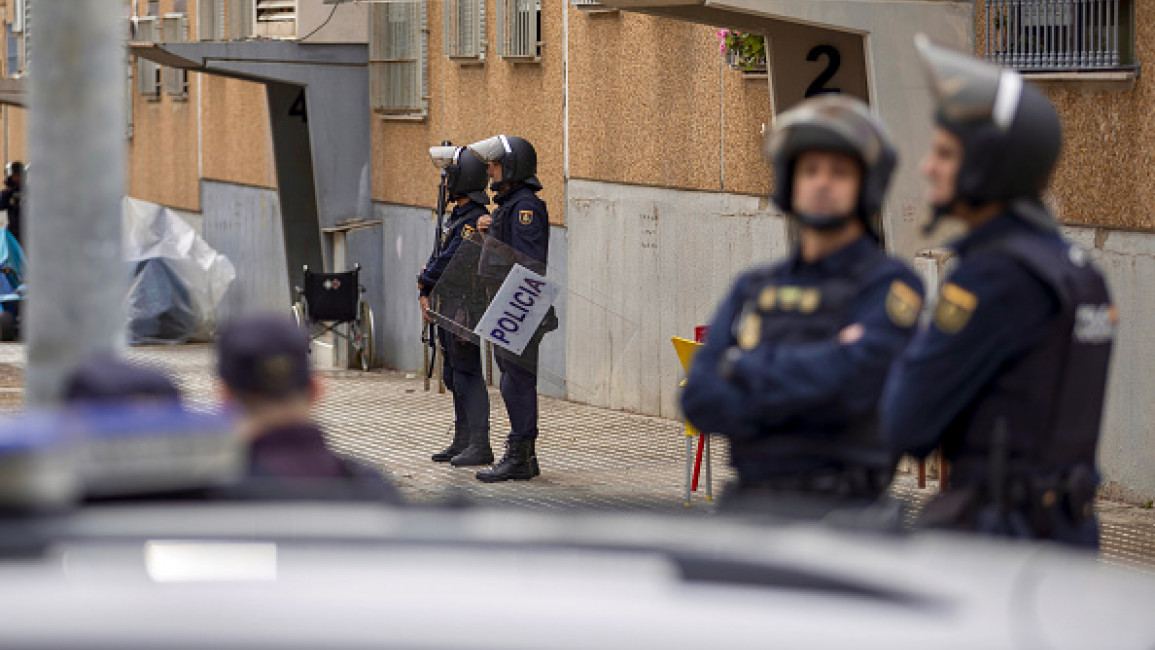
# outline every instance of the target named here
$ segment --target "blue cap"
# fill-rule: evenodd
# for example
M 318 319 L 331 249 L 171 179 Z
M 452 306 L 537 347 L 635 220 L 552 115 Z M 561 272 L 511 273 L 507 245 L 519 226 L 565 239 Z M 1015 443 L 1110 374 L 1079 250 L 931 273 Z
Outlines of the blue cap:
M 289 317 L 277 314 L 264 314 L 234 319 L 221 333 L 218 342 L 218 374 L 228 388 L 237 394 L 275 398 L 285 397 L 302 391 L 310 385 L 309 342 L 306 333 L 292 322 Z
M 75 369 L 65 382 L 62 398 L 68 404 L 121 402 L 125 401 L 150 400 L 181 402 L 180 391 L 169 376 L 157 369 L 132 363 L 108 354 L 101 354 L 93 357 Z

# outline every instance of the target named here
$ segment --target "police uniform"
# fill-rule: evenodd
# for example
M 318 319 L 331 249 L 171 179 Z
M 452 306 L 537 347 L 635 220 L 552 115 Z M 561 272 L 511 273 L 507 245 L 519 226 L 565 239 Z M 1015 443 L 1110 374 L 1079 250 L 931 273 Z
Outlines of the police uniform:
M 536 194 L 543 188 L 536 177 L 537 167 L 536 149 L 526 139 L 514 136 L 499 135 L 469 145 L 469 149 L 489 164 L 502 166 L 500 178 L 495 175 L 490 188 L 496 192 L 495 200 L 497 204 L 479 262 L 479 276 L 491 295 L 496 291 L 514 263 L 519 264 L 541 275 L 546 275 L 549 247 L 549 220 L 545 203 Z M 521 355 L 515 355 L 498 346 L 494 351 L 501 374 L 501 392 L 511 424 L 502 459 L 492 467 L 479 471 L 475 477 L 484 482 L 532 479 L 540 474 L 535 444 L 538 434 L 537 370 L 539 345 L 544 335 L 558 327 L 556 312 L 551 307 Z
M 1115 318 L 1105 282 L 1084 251 L 1062 239 L 1056 231 L 1041 231 L 1007 212 L 954 243 L 959 264 L 942 288 L 930 325 L 918 335 L 897 364 L 885 394 L 885 435 L 895 449 L 923 457 L 940 444 L 952 467 L 951 484 L 944 497 L 927 507 L 922 524 L 1012 536 L 1050 538 L 1085 547 L 1097 546 L 1097 527 L 1092 510 L 1097 477 L 1094 462 Z
M 398 503 L 400 499 L 396 489 L 379 473 L 354 460 L 334 454 L 326 444 L 323 431 L 312 421 L 282 422 L 250 434 L 248 472 L 239 484 L 214 493 L 214 498 L 309 498 L 365 500 Z M 218 341 L 218 373 L 223 382 L 240 401 L 243 415 L 245 400 L 259 400 L 265 409 L 277 409 L 281 403 L 296 399 L 309 388 L 311 379 L 307 336 L 287 319 L 272 314 L 237 318 L 223 330 Z
M 803 237 L 820 237 L 823 232 L 845 232 L 855 220 L 862 224 L 860 237 L 817 259 L 803 259 L 800 245 L 788 260 L 742 274 L 709 325 L 707 341 L 694 360 L 681 401 L 686 418 L 700 430 L 728 436 L 731 462 L 738 474 L 737 486 L 727 492 L 723 505 L 736 510 L 755 509 L 789 517 L 818 518 L 835 508 L 870 505 L 885 490 L 895 469 L 895 457 L 878 438 L 877 403 L 890 363 L 911 337 L 922 305 L 922 285 L 907 265 L 882 252 L 874 225 L 898 158 L 882 125 L 861 101 L 843 96 L 810 99 L 782 115 L 766 142 L 766 155 L 776 170 L 774 202 L 803 227 Z M 851 215 L 811 215 L 793 209 L 794 171 L 800 156 L 807 151 L 837 152 L 856 158 L 862 170 L 858 202 Z
M 916 42 L 937 98 L 936 124 L 960 142 L 963 155 L 955 181 L 955 195 L 934 206 L 936 216 L 981 214 L 978 209 L 1003 212 L 984 222 L 972 216 L 971 231 L 953 245 L 958 265 L 943 284 L 931 319 L 896 364 L 884 395 L 883 434 L 896 450 L 924 457 L 938 444 L 953 467 L 947 489 L 922 512 L 921 525 L 1003 536 L 1050 539 L 1090 549 L 1098 545 L 1093 503 L 1098 478 L 1094 463 L 1116 318 L 1105 281 L 1084 251 L 1064 240 L 1039 198 L 1060 155 L 1061 128 L 1057 114 L 1045 96 L 1015 73 L 933 45 L 921 36 Z
M 443 380 L 453 395 L 455 415 L 455 444 L 444 452 L 434 455 L 434 460 L 440 462 L 453 461 L 467 446 L 471 437 L 478 439 L 478 454 L 471 454 L 458 460 L 454 465 L 471 464 L 484 464 L 494 460 L 489 445 L 489 398 L 483 375 L 480 346 L 470 339 L 459 336 L 445 327 L 438 327 L 438 336 L 443 353 Z M 444 227 L 441 247 L 437 254 L 431 256 L 418 279 L 421 296 L 429 296 L 461 245 L 462 239 L 476 230 L 478 219 L 488 213 L 485 207 L 473 199 L 463 205 L 455 207 Z M 441 305 L 442 312 L 455 312 L 464 305 L 455 306 Z
M 696 356 L 681 400 L 686 418 L 702 431 L 727 434 L 740 492 L 803 496 L 860 504 L 872 502 L 890 483 L 895 459 L 877 436 L 877 401 L 892 358 L 906 345 L 918 317 L 922 299 L 921 283 L 908 267 L 885 254 L 870 235 L 864 235 L 845 248 L 815 262 L 805 263 L 797 252 L 787 261 L 742 274 L 710 324 L 706 343 Z M 838 341 L 839 333 L 856 322 L 864 327 L 862 338 L 848 345 Z
M 507 245 L 516 253 L 517 261 L 536 273 L 545 275 L 548 262 L 549 242 L 549 222 L 546 204 L 535 193 L 541 189 L 534 178 L 494 197 L 497 207 L 488 233 L 499 242 Z M 556 327 L 556 318 L 552 309 L 522 355 L 518 357 L 499 347 L 494 352 L 501 374 L 501 391 L 511 423 L 510 440 L 535 440 L 538 434 L 537 366 L 539 345 L 546 331 Z

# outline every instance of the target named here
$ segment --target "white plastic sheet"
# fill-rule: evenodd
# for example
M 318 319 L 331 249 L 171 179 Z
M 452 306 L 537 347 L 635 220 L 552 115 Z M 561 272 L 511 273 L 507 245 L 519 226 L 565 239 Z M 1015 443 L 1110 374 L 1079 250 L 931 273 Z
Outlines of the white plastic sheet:
M 123 203 L 123 233 L 126 261 L 130 263 L 134 276 L 126 301 L 130 341 L 134 344 L 207 340 L 214 332 L 216 309 L 236 276 L 235 269 L 230 260 L 207 244 L 190 225 L 169 208 L 148 202 L 126 197 Z

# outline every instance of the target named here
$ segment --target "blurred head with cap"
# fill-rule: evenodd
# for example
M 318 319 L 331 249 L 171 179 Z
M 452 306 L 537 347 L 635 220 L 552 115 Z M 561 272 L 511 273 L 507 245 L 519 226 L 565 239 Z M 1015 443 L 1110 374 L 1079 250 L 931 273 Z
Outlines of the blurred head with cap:
M 309 421 L 311 408 L 320 396 L 319 385 L 310 371 L 308 336 L 287 317 L 276 314 L 263 314 L 234 319 L 221 333 L 218 340 L 218 373 L 223 383 L 226 401 L 239 406 L 254 428 L 259 429 L 261 424 Z
M 157 369 L 132 363 L 107 354 L 92 357 L 75 369 L 65 382 L 62 399 L 65 404 L 76 406 L 153 402 L 160 404 L 181 404 L 180 391 L 170 377 Z

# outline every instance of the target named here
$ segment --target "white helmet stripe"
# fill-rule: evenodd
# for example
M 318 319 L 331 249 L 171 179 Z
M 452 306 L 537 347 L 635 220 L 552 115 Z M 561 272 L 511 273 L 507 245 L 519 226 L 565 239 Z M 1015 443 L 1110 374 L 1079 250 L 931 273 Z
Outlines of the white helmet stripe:
M 992 112 L 992 121 L 1001 131 L 1006 132 L 1010 128 L 1016 113 L 1022 96 L 1023 80 L 1019 74 L 1008 69 L 1001 72 Z

